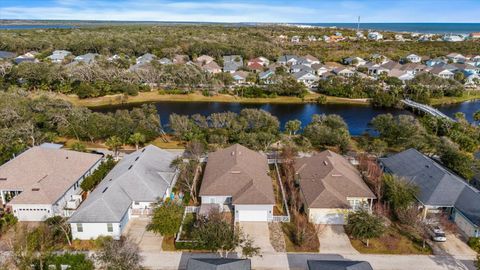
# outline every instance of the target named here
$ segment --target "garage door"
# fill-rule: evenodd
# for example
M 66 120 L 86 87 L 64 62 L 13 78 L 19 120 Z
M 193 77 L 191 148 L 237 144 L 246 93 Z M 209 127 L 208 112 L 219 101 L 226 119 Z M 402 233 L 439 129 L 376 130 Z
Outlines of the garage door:
M 267 211 L 265 210 L 239 210 L 239 221 L 267 221 Z
M 327 214 L 318 214 L 316 217 L 317 224 L 345 224 L 344 214 L 342 213 L 329 213 Z

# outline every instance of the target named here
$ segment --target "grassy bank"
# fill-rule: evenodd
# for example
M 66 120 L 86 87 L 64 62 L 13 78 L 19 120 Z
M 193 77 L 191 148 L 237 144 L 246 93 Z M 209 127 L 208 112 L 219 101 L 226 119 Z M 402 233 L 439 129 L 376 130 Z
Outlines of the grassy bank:
M 94 107 L 98 107 L 114 105 L 131 104 L 138 104 L 152 102 L 168 101 L 187 102 L 221 102 L 244 103 L 277 103 L 290 104 L 315 103 L 320 95 L 316 93 L 309 93 L 304 98 L 281 96 L 273 98 L 243 98 L 231 95 L 221 94 L 213 96 L 205 96 L 200 93 L 195 93 L 184 95 L 173 95 L 167 94 L 163 95 L 159 94 L 155 91 L 150 92 L 140 92 L 137 96 L 111 95 L 93 98 L 81 99 L 74 95 L 56 95 L 59 97 L 69 101 L 75 105 L 94 108 Z M 368 100 L 364 99 L 352 99 L 328 96 L 327 99 L 327 103 L 332 104 L 349 104 L 368 105 Z
M 449 97 L 435 98 L 431 99 L 431 105 L 437 105 L 450 104 L 459 103 L 472 100 L 479 99 L 480 99 L 480 91 L 468 91 L 470 92 L 466 92 L 463 96 L 459 97 Z

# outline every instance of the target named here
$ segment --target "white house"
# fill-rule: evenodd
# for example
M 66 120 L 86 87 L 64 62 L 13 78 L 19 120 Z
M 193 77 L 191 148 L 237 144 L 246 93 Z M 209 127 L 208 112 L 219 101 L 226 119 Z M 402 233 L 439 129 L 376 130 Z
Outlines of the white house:
M 300 82 L 304 84 L 308 87 L 314 87 L 316 82 L 320 81 L 319 80 L 319 77 L 311 72 L 306 70 L 302 70 L 300 71 L 293 74 L 293 75 L 297 82 Z
M 275 200 L 273 191 L 272 180 L 268 173 L 269 169 L 266 156 L 238 144 L 229 147 L 209 154 L 208 159 L 199 193 L 201 200 L 200 214 L 208 214 L 211 208 L 216 208 L 222 211 L 233 211 L 234 218 L 236 222 L 243 221 L 261 221 L 265 222 L 273 220 L 273 207 Z
M 62 63 L 66 56 L 71 55 L 71 53 L 70 51 L 62 50 L 54 50 L 51 55 L 46 58 L 49 59 L 54 63 Z
M 346 214 L 350 211 L 356 211 L 360 209 L 364 209 L 371 210 L 372 202 L 375 197 L 373 193 L 363 181 L 362 177 L 355 167 L 344 157 L 331 151 L 327 150 L 309 157 L 297 158 L 295 163 L 296 181 L 300 186 L 301 194 L 305 203 L 308 217 L 310 222 L 317 224 L 345 224 L 346 220 Z
M 102 236 L 110 236 L 116 239 L 120 237 L 130 219 L 150 214 L 154 204 L 170 195 L 177 178 L 177 172 L 175 168 L 171 168 L 170 165 L 177 155 L 154 146 L 149 145 L 124 157 L 108 174 L 73 214 L 68 221 L 70 223 L 73 239 L 89 240 Z
M 291 38 L 291 42 L 294 43 L 299 43 L 300 41 L 300 36 L 294 36 Z
M 461 54 L 457 53 L 451 53 L 446 56 L 446 57 L 454 63 L 464 63 L 467 59 L 466 57 Z
M 459 42 L 464 41 L 464 38 L 462 36 L 458 35 L 454 35 L 448 34 L 449 35 L 444 35 L 442 39 L 443 41 L 450 42 Z
M 356 67 L 364 65 L 368 62 L 367 61 L 359 57 L 350 57 L 346 58 L 342 61 L 346 64 L 356 66 Z
M 422 59 L 421 57 L 415 54 L 411 54 L 407 56 L 406 57 L 406 58 L 409 62 L 414 63 L 420 63 Z
M 436 67 L 432 69 L 431 68 L 430 73 L 431 73 L 439 77 L 447 79 L 453 79 L 454 77 L 454 73 L 449 70 L 445 68 L 437 67 Z
M 381 33 L 377 32 L 369 32 L 367 37 L 369 37 L 367 38 L 371 40 L 375 40 L 377 41 L 383 39 L 383 35 Z
M 82 191 L 80 185 L 86 177 L 92 173 L 101 162 L 103 156 L 99 155 L 73 151 L 50 147 L 50 145 L 44 145 L 30 148 L 13 159 L 4 164 L 0 168 L 0 192 L 2 203 L 12 210 L 13 214 L 21 221 L 42 221 L 46 219 L 58 215 L 63 216 L 68 212 L 67 208 L 75 207 L 79 202 L 79 195 Z

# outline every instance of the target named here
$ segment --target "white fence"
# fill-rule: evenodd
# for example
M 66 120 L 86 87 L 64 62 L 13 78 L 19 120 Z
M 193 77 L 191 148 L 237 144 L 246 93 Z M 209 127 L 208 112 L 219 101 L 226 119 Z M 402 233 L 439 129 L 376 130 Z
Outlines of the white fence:
M 278 161 L 276 158 L 273 164 L 274 164 L 277 175 L 278 183 L 279 184 L 282 196 L 284 207 L 286 211 L 286 216 L 273 216 L 272 218 L 272 222 L 290 222 L 290 215 L 287 202 L 285 193 L 281 179 L 281 177 L 277 163 Z
M 194 213 L 198 214 L 199 208 L 198 206 L 186 206 L 185 209 L 182 219 L 182 223 L 181 224 L 175 240 L 177 242 L 194 242 L 190 240 L 182 240 L 180 239 L 183 228 L 183 224 L 186 216 L 188 213 Z

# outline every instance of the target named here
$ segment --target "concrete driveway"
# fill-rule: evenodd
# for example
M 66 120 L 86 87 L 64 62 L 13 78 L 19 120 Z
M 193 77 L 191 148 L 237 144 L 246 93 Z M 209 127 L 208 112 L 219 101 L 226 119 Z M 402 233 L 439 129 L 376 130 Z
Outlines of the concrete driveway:
M 476 252 L 471 249 L 461 238 L 460 240 L 460 236 L 454 235 L 456 234 L 447 233 L 447 241 L 445 242 L 434 242 L 431 244 L 439 248 L 439 255 L 465 256 L 475 256 Z M 436 249 L 434 249 L 435 253 Z
M 353 248 L 347 235 L 344 230 L 343 225 L 322 225 L 318 233 L 319 240 L 320 244 L 320 253 L 325 254 L 339 254 L 343 255 L 352 254 L 359 254 L 359 252 Z
M 273 247 L 270 242 L 269 234 L 269 228 L 267 222 L 240 222 L 240 226 L 244 234 L 248 234 L 250 238 L 254 240 L 255 245 L 261 248 L 262 253 L 271 253 L 275 252 Z
M 160 236 L 146 230 L 146 227 L 150 220 L 149 218 L 132 218 L 129 222 L 123 234 L 136 242 L 139 246 L 142 251 L 161 251 L 162 242 L 163 238 Z

